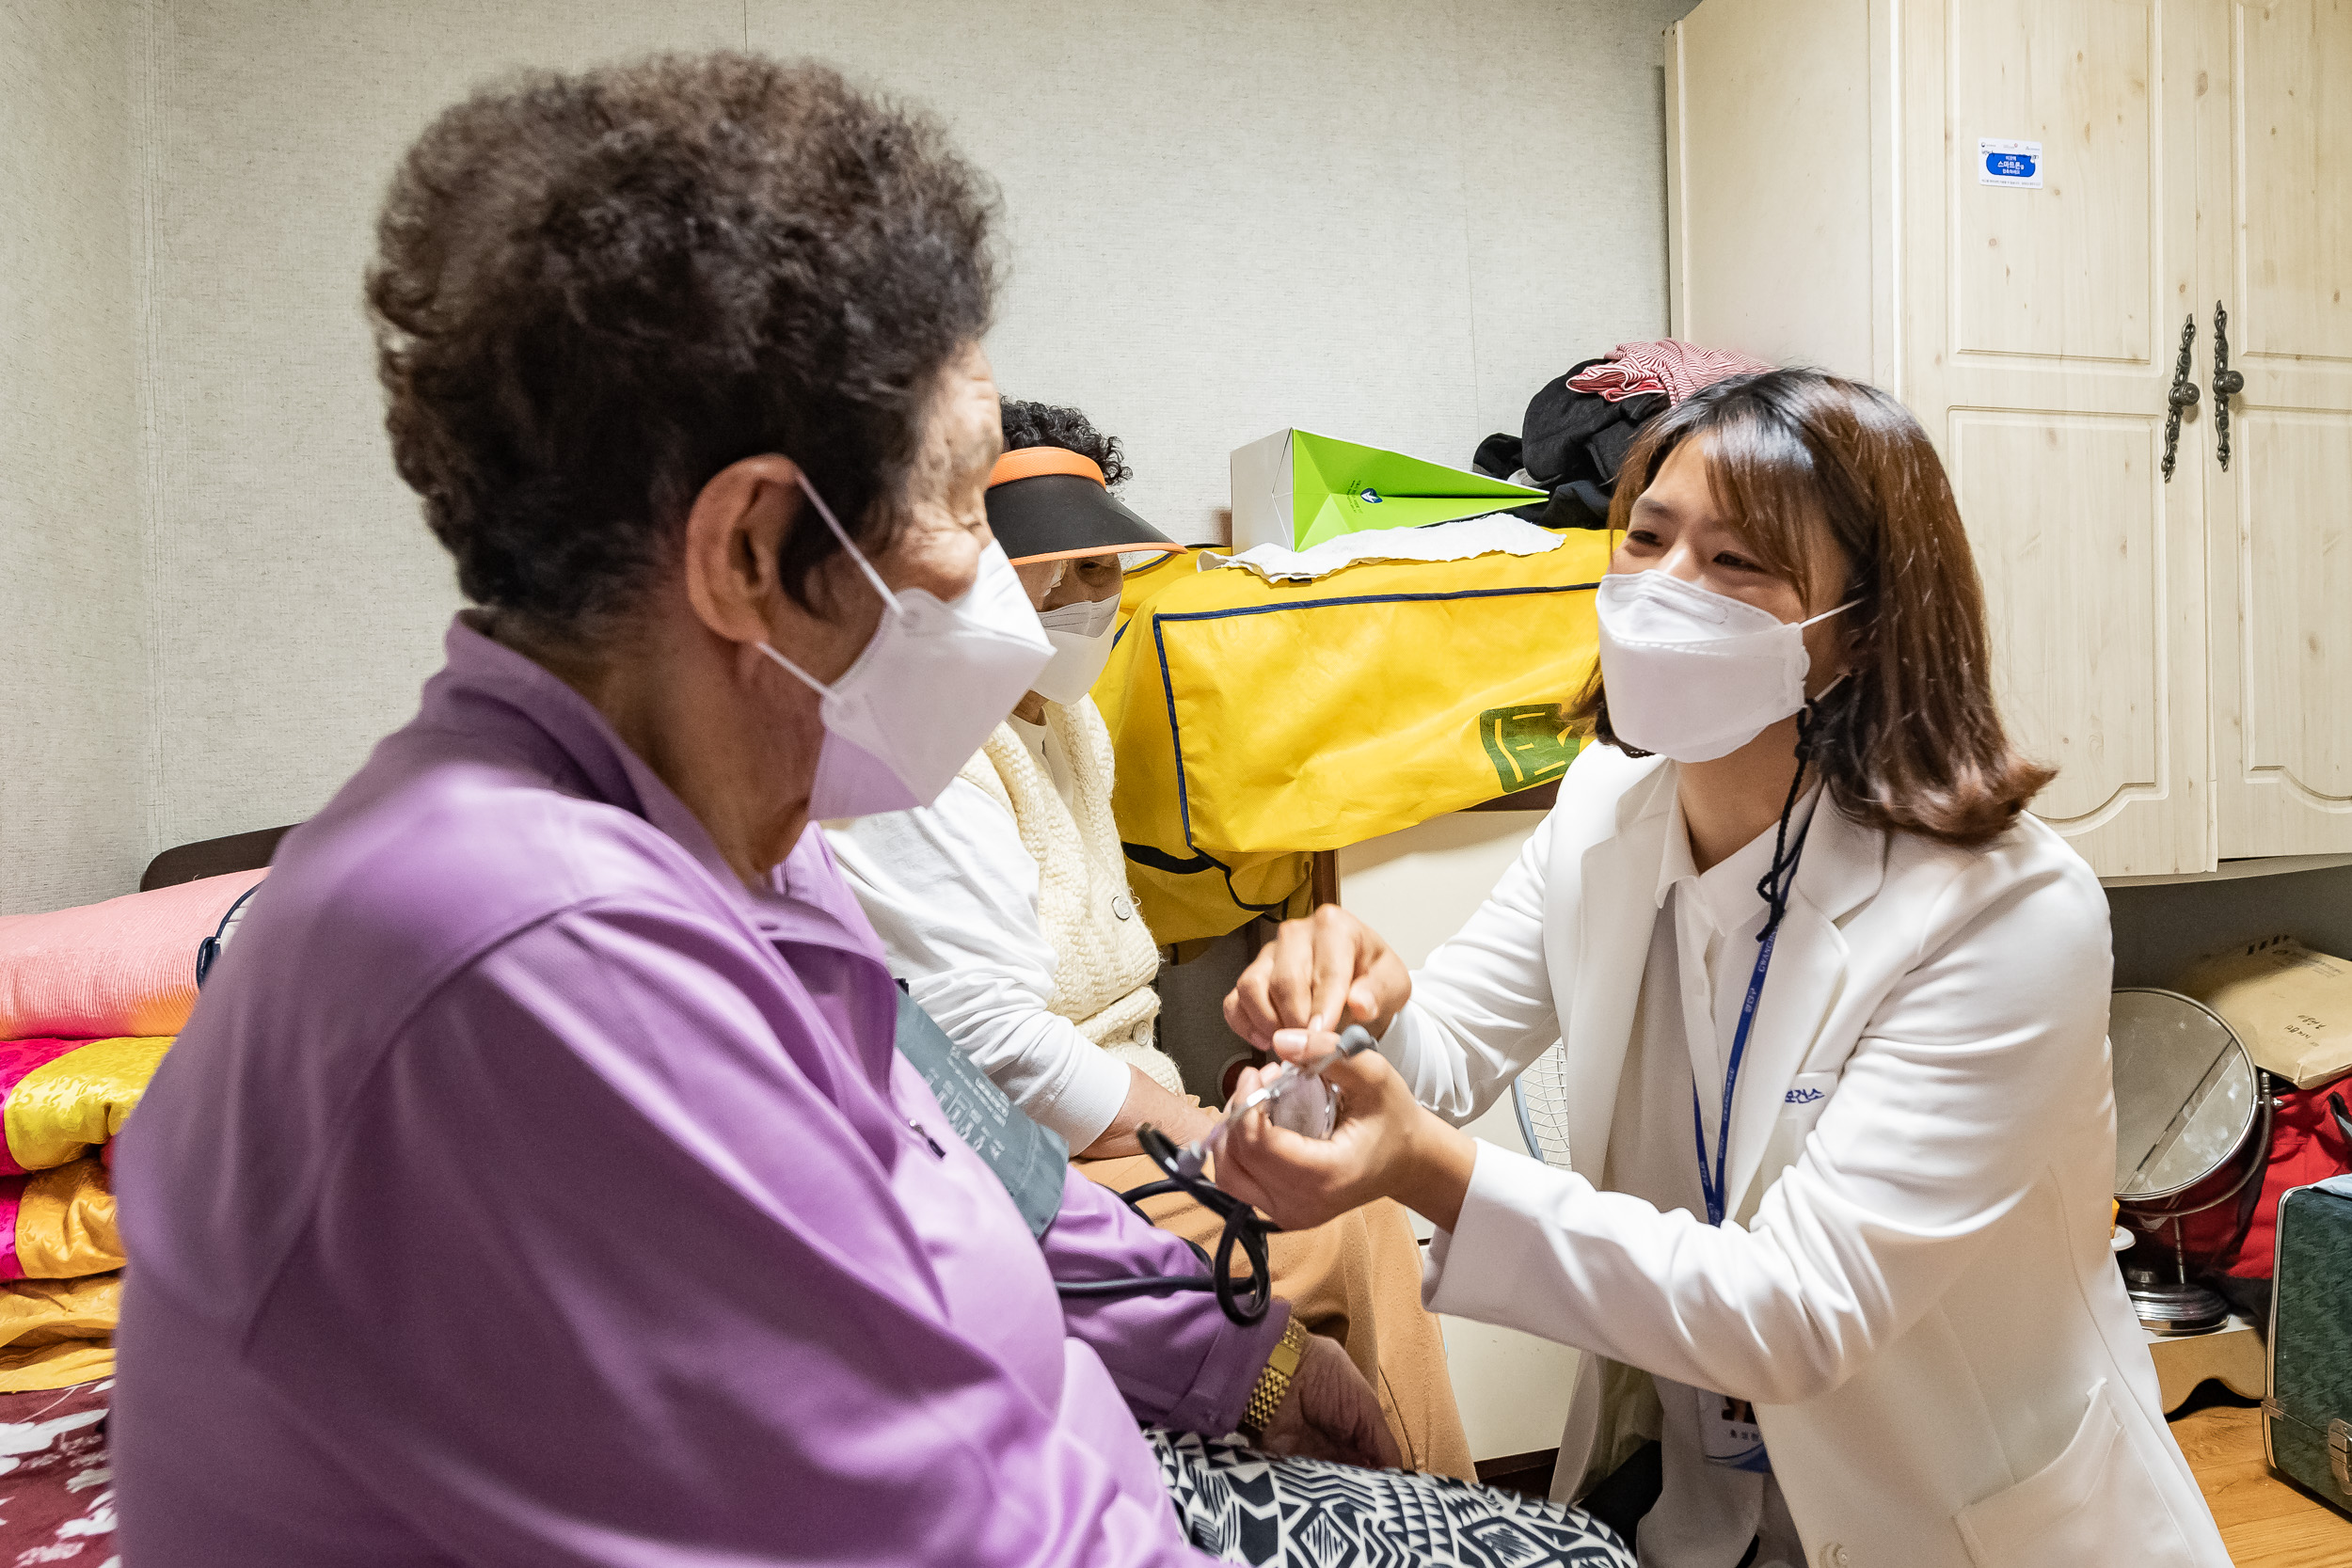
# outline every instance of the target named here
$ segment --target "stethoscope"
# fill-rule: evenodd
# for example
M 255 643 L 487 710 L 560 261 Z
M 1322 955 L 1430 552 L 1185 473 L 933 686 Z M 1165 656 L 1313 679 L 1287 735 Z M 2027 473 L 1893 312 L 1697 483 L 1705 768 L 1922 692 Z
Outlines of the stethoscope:
M 1152 1197 L 1181 1192 L 1222 1218 L 1223 1226 L 1215 1256 L 1187 1238 L 1182 1238 L 1209 1271 L 1208 1275 L 1146 1275 L 1097 1281 L 1057 1282 L 1057 1292 L 1066 1297 L 1111 1297 L 1193 1291 L 1214 1291 L 1222 1310 L 1233 1322 L 1246 1326 L 1262 1321 L 1272 1302 L 1272 1280 L 1266 1238 L 1282 1227 L 1258 1215 L 1249 1204 L 1214 1185 L 1201 1175 L 1208 1159 L 1237 1121 L 1257 1110 L 1293 1102 L 1306 1086 L 1318 1085 L 1324 1071 L 1335 1062 L 1374 1048 L 1374 1037 L 1359 1024 L 1343 1030 L 1337 1046 L 1311 1060 L 1279 1067 L 1251 1093 L 1231 1103 L 1217 1122 L 1196 1143 L 1180 1147 L 1149 1123 L 1137 1131 L 1138 1142 L 1164 1177 L 1119 1195 L 1148 1224 L 1140 1204 Z M 1336 1103 L 1328 1098 L 1309 1114 L 1319 1117 L 1318 1135 L 1328 1136 Z M 1237 1281 L 1230 1274 L 1232 1252 L 1239 1245 L 1251 1265 L 1251 1275 Z
M 1095 1281 L 1056 1282 L 1057 1292 L 1065 1297 L 1116 1297 L 1184 1291 L 1214 1291 L 1224 1314 L 1238 1325 L 1252 1325 L 1263 1319 L 1273 1300 L 1267 1237 L 1282 1228 L 1257 1214 L 1251 1206 L 1196 1174 L 1186 1175 L 1180 1165 L 1184 1151 L 1154 1126 L 1146 1124 L 1136 1133 L 1144 1151 L 1164 1173 L 1164 1178 L 1120 1193 L 1123 1201 L 1149 1223 L 1140 1205 L 1149 1198 L 1178 1192 L 1191 1197 L 1222 1218 L 1223 1227 L 1215 1256 L 1188 1238 L 1181 1238 L 1209 1272 L 1206 1275 L 1144 1275 Z M 1237 1245 L 1247 1257 L 1252 1273 L 1235 1280 L 1229 1271 Z

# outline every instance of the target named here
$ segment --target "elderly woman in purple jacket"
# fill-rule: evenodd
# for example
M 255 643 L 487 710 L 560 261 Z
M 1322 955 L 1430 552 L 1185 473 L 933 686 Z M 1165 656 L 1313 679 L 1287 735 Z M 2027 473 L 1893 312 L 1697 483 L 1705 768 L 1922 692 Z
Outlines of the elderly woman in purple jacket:
M 930 122 L 858 93 L 826 70 L 723 55 L 505 83 L 446 112 L 409 153 L 390 188 L 368 289 L 394 454 L 469 596 L 418 713 L 280 852 L 276 869 L 125 1139 L 119 1172 L 132 1252 L 113 1438 L 126 1559 L 145 1568 L 438 1565 L 1134 1564 L 1406 1553 L 1424 1561 L 1621 1561 L 1618 1546 L 1568 1511 L 1368 1468 L 1393 1456 L 1375 1399 L 1335 1344 L 1302 1337 L 1281 1307 L 1245 1327 L 1202 1293 L 1062 1298 L 1057 1282 L 1198 1272 L 1186 1249 L 1075 1176 L 1040 1236 L 892 1040 L 898 1002 L 875 939 L 809 821 L 928 801 L 1025 690 L 1048 649 L 985 521 L 982 491 L 1000 445 L 996 393 L 977 344 L 991 309 L 990 197 Z

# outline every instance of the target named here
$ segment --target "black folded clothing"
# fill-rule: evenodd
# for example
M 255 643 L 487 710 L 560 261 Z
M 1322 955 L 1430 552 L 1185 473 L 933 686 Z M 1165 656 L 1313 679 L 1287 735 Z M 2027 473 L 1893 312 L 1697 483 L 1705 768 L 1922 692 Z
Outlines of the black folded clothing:
M 1588 359 L 1541 388 L 1528 405 L 1520 436 L 1496 433 L 1480 443 L 1472 463 L 1479 471 L 1525 483 L 1549 492 L 1549 501 L 1512 509 L 1512 514 L 1549 528 L 1605 529 L 1619 468 L 1643 425 L 1670 405 L 1665 394 L 1641 394 L 1613 404 L 1601 395 L 1572 390 L 1566 381 L 1604 359 Z
M 1494 478 L 1508 480 L 1521 468 L 1522 441 L 1519 436 L 1506 433 L 1497 433 L 1486 437 L 1480 443 L 1472 461 L 1472 469 Z
M 1522 461 L 1535 485 L 1547 488 L 1579 478 L 1613 486 L 1616 471 L 1639 427 L 1669 405 L 1663 393 L 1642 394 L 1613 403 L 1599 394 L 1571 390 L 1567 380 L 1605 359 L 1581 361 L 1562 376 L 1546 384 L 1530 402 L 1522 425 Z

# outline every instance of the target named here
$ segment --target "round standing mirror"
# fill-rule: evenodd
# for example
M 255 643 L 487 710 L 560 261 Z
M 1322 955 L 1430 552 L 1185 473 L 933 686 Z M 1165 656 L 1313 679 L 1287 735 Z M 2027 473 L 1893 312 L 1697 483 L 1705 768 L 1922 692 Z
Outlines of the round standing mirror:
M 2232 1161 L 2252 1131 L 2258 1113 L 2259 1085 L 2251 1056 L 2223 1021 L 2193 998 L 2167 990 L 2133 988 L 2116 990 L 2111 999 L 2110 1029 L 2117 1130 L 2115 1196 L 2125 1204 L 2154 1205 L 2192 1188 Z
M 2225 1022 L 2196 1000 L 2172 991 L 2124 987 L 2111 996 L 2109 1032 L 2117 1127 L 2114 1195 L 2130 1227 L 2158 1250 L 2137 1243 L 2122 1263 L 2127 1289 L 2143 1325 L 2159 1334 L 2200 1333 L 2221 1325 L 2229 1308 L 2218 1294 L 2192 1281 L 2182 1220 L 2236 1196 L 2263 1168 L 2267 1148 L 2267 1093 L 2249 1053 Z M 2162 1258 L 2162 1232 L 2170 1231 L 2169 1259 Z

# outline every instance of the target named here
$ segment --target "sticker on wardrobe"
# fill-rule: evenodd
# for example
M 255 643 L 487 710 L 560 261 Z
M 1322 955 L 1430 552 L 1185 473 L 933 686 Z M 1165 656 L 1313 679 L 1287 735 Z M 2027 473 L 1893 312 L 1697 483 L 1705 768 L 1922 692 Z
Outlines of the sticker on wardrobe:
M 2022 188 L 2043 188 L 2042 144 L 2033 141 L 1981 137 L 1978 139 L 1979 179 L 1980 184 Z

